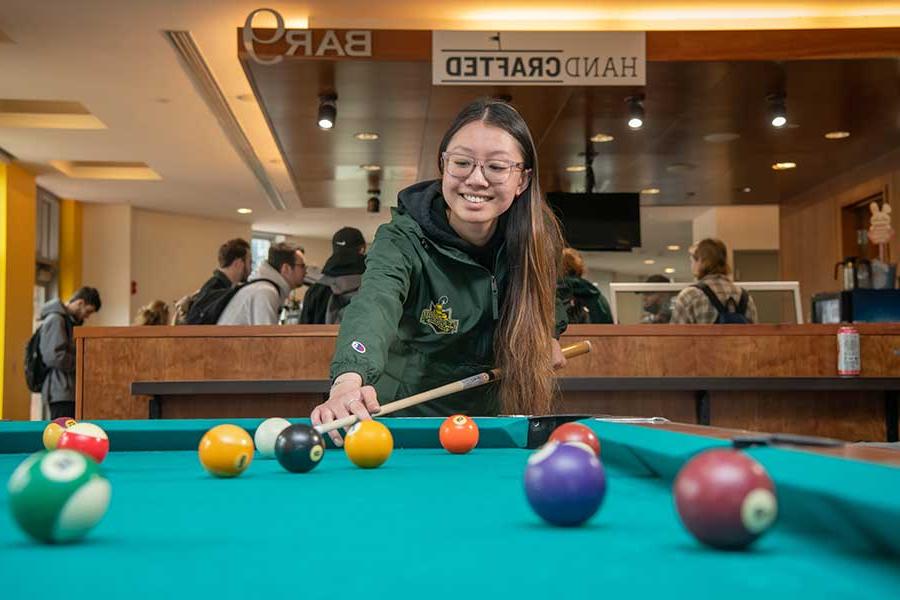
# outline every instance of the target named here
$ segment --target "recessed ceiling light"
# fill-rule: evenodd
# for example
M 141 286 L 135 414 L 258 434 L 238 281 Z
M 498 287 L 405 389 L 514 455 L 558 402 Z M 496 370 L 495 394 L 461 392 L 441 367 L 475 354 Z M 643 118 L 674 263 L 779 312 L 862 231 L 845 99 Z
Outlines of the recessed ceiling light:
M 586 166 L 584 165 L 572 165 L 566 167 L 566 171 L 569 172 L 582 172 L 586 171 Z
M 653 187 L 649 188 L 645 188 L 640 191 L 641 194 L 653 195 L 660 194 L 660 189 L 658 188 Z
M 665 273 L 670 274 L 675 273 L 676 270 L 674 268 L 668 267 L 664 269 L 664 270 Z
M 354 137 L 358 140 L 365 141 L 371 141 L 379 139 L 379 134 L 372 132 L 357 132 Z
M 678 251 L 682 248 L 678 245 L 668 245 L 667 248 L 667 250 L 672 251 Z
M 250 214 L 253 212 L 252 209 L 248 208 L 238 208 L 237 211 L 240 214 Z
M 850 136 L 850 132 L 846 131 L 832 131 L 824 134 L 824 137 L 831 140 L 844 139 Z
M 746 186 L 740 189 L 740 191 L 744 193 L 750 193 L 752 190 L 752 188 L 748 186 Z
M 777 162 L 772 165 L 772 170 L 786 170 L 793 169 L 797 166 L 795 162 L 786 161 L 784 162 Z
M 604 133 L 597 133 L 590 138 L 591 142 L 602 143 L 607 143 L 612 141 L 615 139 L 612 135 Z
M 379 165 L 373 164 L 362 164 L 364 165 L 360 165 L 360 168 L 366 171 L 372 172 L 379 171 L 383 168 Z
M 738 133 L 728 132 L 721 132 L 719 133 L 715 133 L 709 134 L 704 136 L 704 140 L 710 143 L 725 143 L 733 141 L 741 137 Z
M 652 259 L 647 259 L 642 262 L 646 265 L 651 265 L 655 264 L 656 261 Z

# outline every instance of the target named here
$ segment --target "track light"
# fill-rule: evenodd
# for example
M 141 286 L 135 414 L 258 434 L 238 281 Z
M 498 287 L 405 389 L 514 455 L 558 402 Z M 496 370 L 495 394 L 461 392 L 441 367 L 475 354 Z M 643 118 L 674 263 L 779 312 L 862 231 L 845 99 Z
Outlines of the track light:
M 776 94 L 771 94 L 767 97 L 769 104 L 769 116 L 772 127 L 780 128 L 787 124 L 787 116 L 785 99 L 785 95 L 780 93 Z
M 644 96 L 642 95 L 626 97 L 626 102 L 628 106 L 628 125 L 631 129 L 635 130 L 639 129 L 643 126 L 645 114 L 643 104 Z
M 326 94 L 319 97 L 318 126 L 324 130 L 329 130 L 334 127 L 336 120 L 336 102 L 337 98 L 336 94 Z

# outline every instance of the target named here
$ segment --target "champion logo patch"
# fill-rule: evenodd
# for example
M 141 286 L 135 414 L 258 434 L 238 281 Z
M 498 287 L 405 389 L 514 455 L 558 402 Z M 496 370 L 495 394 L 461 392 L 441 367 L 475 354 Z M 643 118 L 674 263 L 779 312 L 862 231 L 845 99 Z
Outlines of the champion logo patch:
M 361 354 L 365 353 L 366 352 L 366 348 L 364 344 L 358 341 L 354 340 L 351 344 L 351 347 L 357 352 Z

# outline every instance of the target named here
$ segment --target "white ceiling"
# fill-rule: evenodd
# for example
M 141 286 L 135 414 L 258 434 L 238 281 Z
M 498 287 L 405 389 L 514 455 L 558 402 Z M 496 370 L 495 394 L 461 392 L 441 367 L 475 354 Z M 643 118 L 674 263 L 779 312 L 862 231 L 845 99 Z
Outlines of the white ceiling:
M 39 174 L 38 183 L 60 196 L 90 202 L 124 203 L 150 209 L 250 222 L 255 229 L 324 239 L 342 225 L 356 225 L 370 238 L 379 224 L 387 219 L 392 198 L 382 198 L 382 213 L 370 216 L 362 209 L 302 209 L 292 188 L 273 139 L 236 56 L 236 30 L 251 11 L 264 5 L 279 11 L 291 25 L 307 19 L 312 27 L 346 27 L 494 29 L 501 19 L 505 28 L 600 29 L 711 29 L 759 27 L 780 28 L 856 26 L 900 26 L 900 7 L 895 3 L 859 0 L 853 2 L 744 0 L 645 1 L 637 9 L 630 0 L 613 0 L 599 5 L 594 1 L 552 2 L 487 2 L 479 0 L 396 0 L 374 4 L 360 0 L 309 0 L 305 2 L 278 2 L 203 0 L 3 0 L 0 22 L 0 99 L 79 101 L 108 127 L 97 130 L 21 129 L 0 128 L 0 145 Z M 216 120 L 192 86 L 162 30 L 190 30 L 246 136 L 290 208 L 285 213 L 272 210 L 257 180 L 228 142 Z M 144 162 L 162 176 L 161 181 L 108 181 L 71 179 L 49 167 L 50 160 Z M 643 239 L 684 245 L 690 242 L 687 213 L 657 208 L 645 212 Z M 607 270 L 617 270 L 629 255 L 612 253 L 605 257 L 590 256 L 589 263 L 602 259 Z M 252 216 L 236 215 L 238 207 L 252 208 Z M 641 253 L 655 255 L 661 250 L 650 244 Z M 664 264 L 660 261 L 646 272 L 657 272 Z

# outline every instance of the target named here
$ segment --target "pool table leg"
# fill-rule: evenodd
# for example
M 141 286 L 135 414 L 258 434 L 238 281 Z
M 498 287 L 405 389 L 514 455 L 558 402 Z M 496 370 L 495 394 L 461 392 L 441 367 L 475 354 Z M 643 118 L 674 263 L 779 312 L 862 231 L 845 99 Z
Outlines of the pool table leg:
M 898 420 L 900 420 L 900 401 L 897 390 L 889 390 L 885 392 L 885 412 L 886 442 L 896 442 L 900 441 L 898 433 Z
M 159 396 L 152 396 L 149 401 L 148 405 L 149 409 L 148 419 L 162 419 L 162 405 L 161 400 Z
M 702 425 L 710 425 L 710 395 L 708 390 L 700 390 L 695 392 L 695 403 L 696 423 Z

